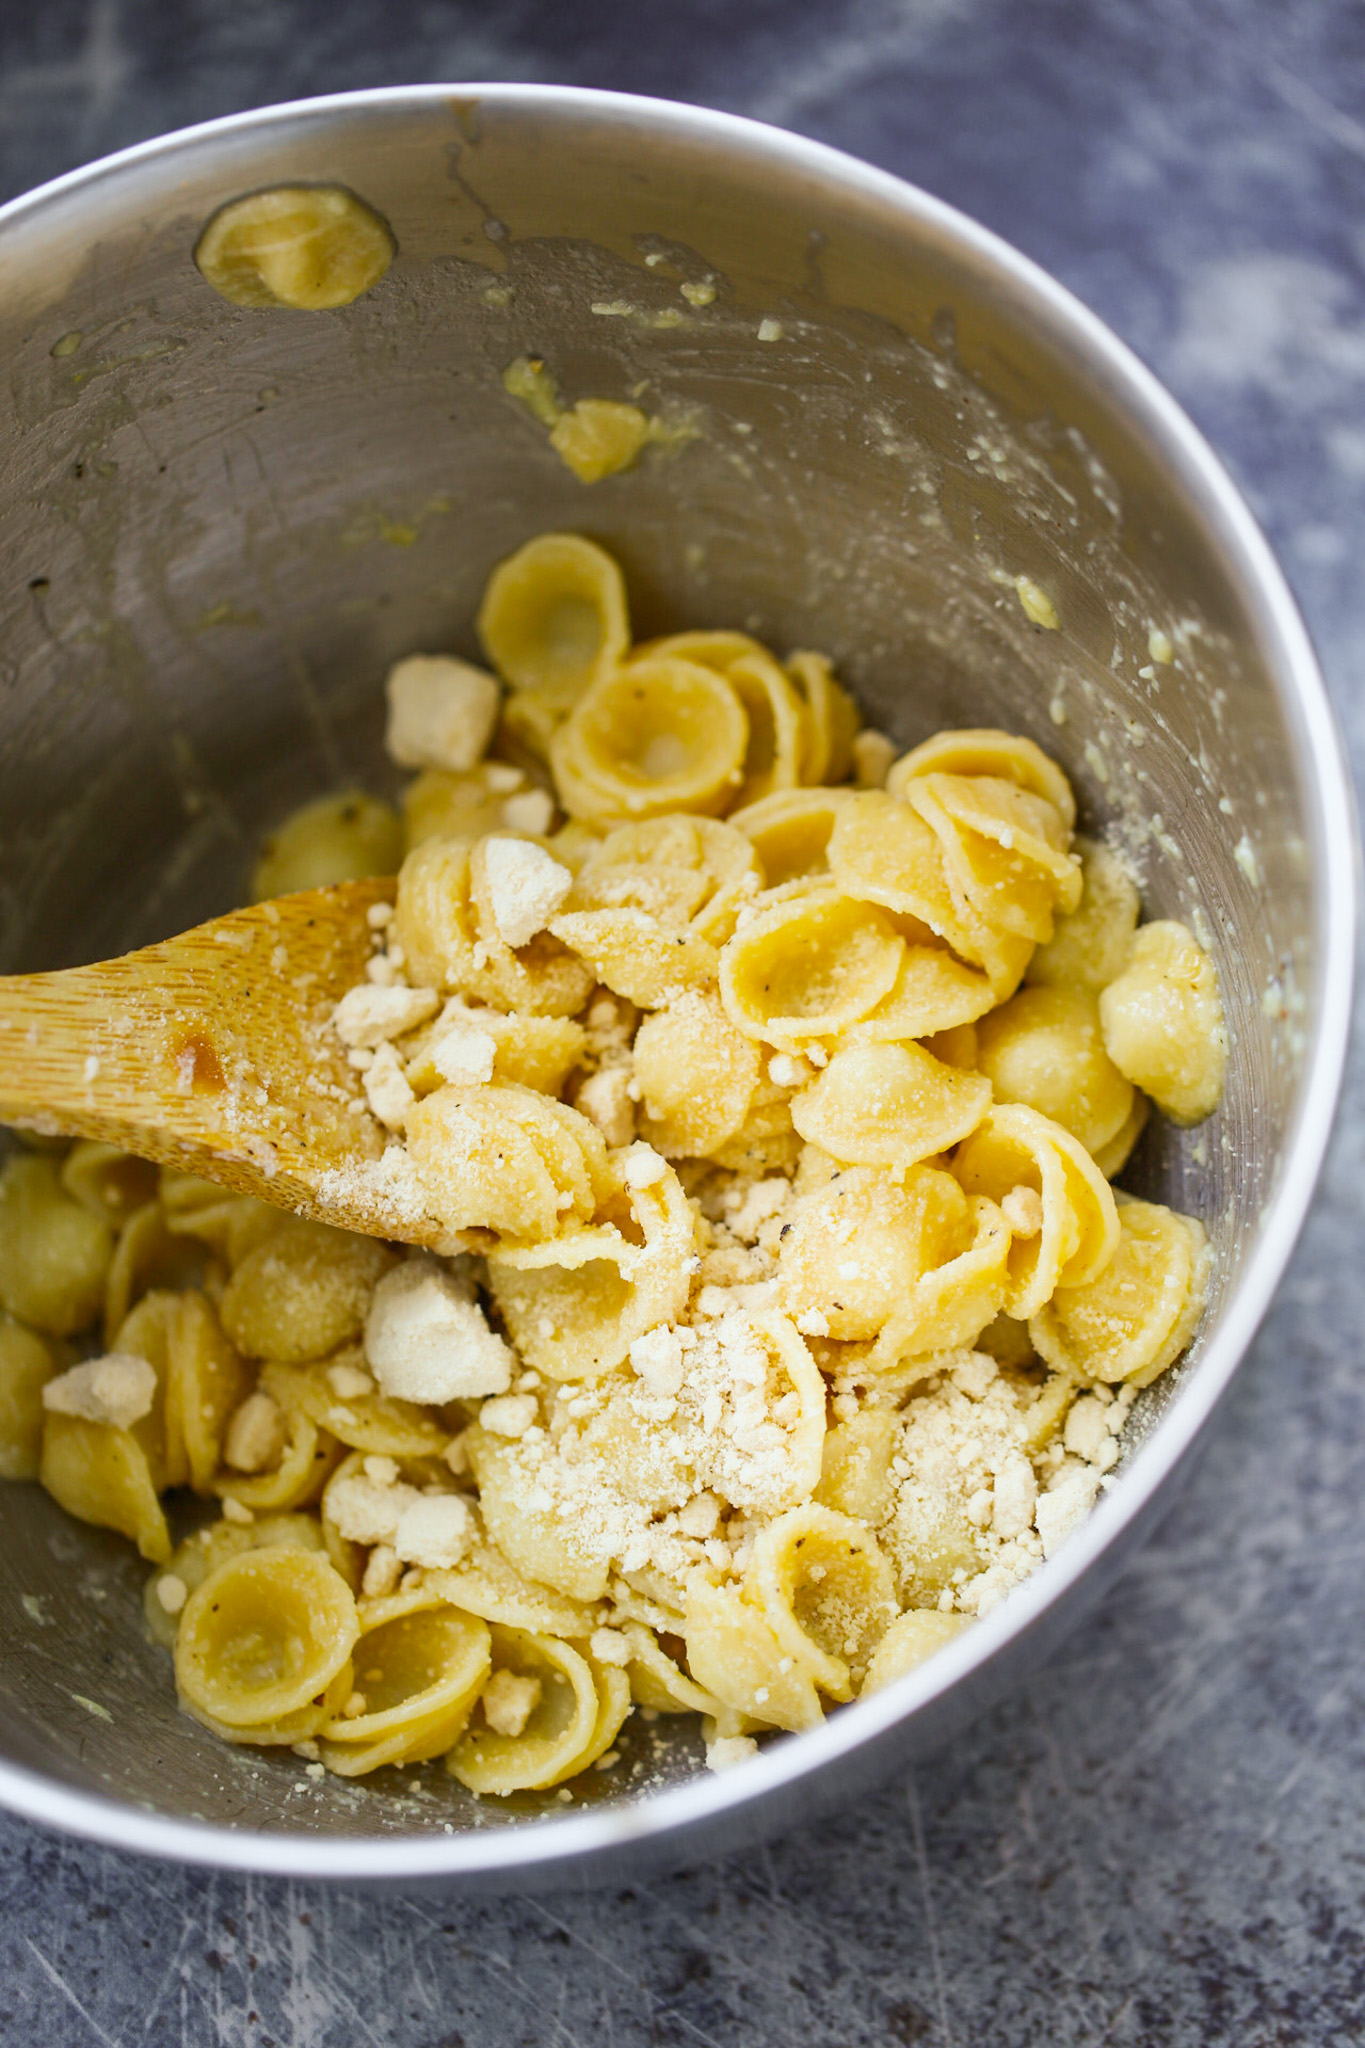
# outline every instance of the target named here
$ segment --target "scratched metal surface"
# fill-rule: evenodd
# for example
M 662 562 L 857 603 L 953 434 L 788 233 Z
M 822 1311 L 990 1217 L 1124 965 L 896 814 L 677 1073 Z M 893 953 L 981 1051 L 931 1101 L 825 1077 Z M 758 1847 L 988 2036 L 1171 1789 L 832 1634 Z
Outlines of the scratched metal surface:
M 1292 1274 L 1198 1476 L 1109 1606 L 1036 1681 L 941 1757 L 815 1833 L 634 1892 L 479 1905 L 352 1897 L 143 1866 L 0 1820 L 0 2042 L 240 2048 L 597 2048 L 896 2048 L 896 2044 L 1318 2048 L 1365 2040 L 1364 1580 L 1365 1386 L 1362 1370 L 1365 1089 L 1357 1061 L 1324 1189 Z M 1298 587 L 1359 761 L 1365 761 L 1365 611 L 1358 566 L 1365 539 L 1365 15 L 1344 0 L 1030 0 L 676 0 L 666 12 L 608 0 L 140 0 L 6 0 L 0 11 L 0 186 L 7 194 L 137 137 L 231 109 L 316 90 L 459 76 L 556 79 L 667 93 L 763 116 L 857 151 L 962 205 L 1048 265 L 1140 349 L 1203 424 L 1243 482 Z

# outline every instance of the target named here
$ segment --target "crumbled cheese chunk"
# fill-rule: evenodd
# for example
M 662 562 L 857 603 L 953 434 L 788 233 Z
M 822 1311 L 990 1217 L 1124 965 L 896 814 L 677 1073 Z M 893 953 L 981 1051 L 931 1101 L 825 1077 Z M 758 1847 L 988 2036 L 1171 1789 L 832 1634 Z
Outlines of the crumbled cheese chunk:
M 993 1493 L 992 1524 L 996 1534 L 1007 1541 L 1023 1535 L 1033 1522 L 1038 1489 L 1032 1464 L 1023 1452 L 1015 1451 L 1006 1455 L 996 1472 Z
M 632 1341 L 629 1348 L 630 1362 L 635 1371 L 654 1393 L 665 1396 L 675 1396 L 681 1388 L 683 1377 L 683 1350 L 677 1331 L 661 1324 Z
M 1082 1465 L 1066 1465 L 1061 1468 L 1046 1492 L 1039 1497 L 1035 1511 L 1035 1522 L 1046 1559 L 1054 1556 L 1068 1537 L 1085 1517 L 1093 1505 L 1099 1487 L 1099 1476 L 1092 1468 Z
M 174 1573 L 166 1573 L 156 1580 L 156 1594 L 158 1603 L 166 1614 L 173 1616 L 182 1611 L 188 1597 L 188 1589 L 184 1580 Z
M 478 765 L 489 744 L 500 707 L 501 690 L 495 676 L 453 657 L 414 655 L 394 665 L 385 682 L 389 705 L 386 744 L 390 756 L 399 766 L 466 772 Z
M 578 1090 L 575 1105 L 599 1130 L 610 1147 L 620 1148 L 630 1145 L 635 1137 L 635 1107 L 630 1093 L 631 1071 L 626 1065 L 614 1065 L 601 1068 L 585 1080 Z
M 432 1569 L 449 1569 L 458 1565 L 468 1550 L 475 1534 L 473 1518 L 465 1501 L 454 1495 L 424 1496 L 406 1509 L 398 1522 L 392 1545 L 398 1559 Z
M 403 1129 L 408 1112 L 416 1100 L 415 1093 L 407 1079 L 401 1062 L 392 1044 L 385 1042 L 379 1046 L 369 1067 L 364 1074 L 364 1085 L 367 1101 L 374 1116 L 388 1129 L 396 1131 Z
M 716 1495 L 704 1490 L 690 1498 L 678 1512 L 678 1525 L 684 1535 L 698 1541 L 704 1541 L 714 1536 L 720 1522 L 721 1503 Z
M 223 1519 L 239 1526 L 250 1526 L 254 1521 L 254 1514 L 250 1507 L 230 1495 L 224 1497 L 222 1505 Z
M 554 801 L 547 790 L 535 788 L 509 796 L 502 805 L 502 823 L 511 831 L 528 833 L 539 836 L 549 832 L 554 816 Z
M 535 1422 L 538 1404 L 532 1394 L 504 1394 L 484 1402 L 479 1414 L 479 1420 L 483 1428 L 497 1435 L 509 1438 L 519 1438 L 525 1435 Z
M 1044 1219 L 1044 1210 L 1041 1195 L 1035 1190 L 1025 1185 L 1019 1185 L 1010 1190 L 1001 1201 L 1001 1211 L 1013 1234 L 1025 1240 L 1041 1232 Z
M 758 1745 L 754 1738 L 749 1736 L 719 1737 L 706 1746 L 706 1763 L 709 1770 L 720 1773 L 746 1762 L 758 1755 Z
M 400 1037 L 428 1020 L 440 1008 L 440 997 L 435 991 L 402 987 L 380 987 L 367 983 L 351 988 L 333 1011 L 333 1025 L 342 1042 L 349 1047 L 377 1047 L 384 1041 Z
M 286 1442 L 287 1426 L 284 1411 L 268 1393 L 258 1390 L 250 1395 L 232 1414 L 225 1433 L 223 1455 L 225 1463 L 238 1472 L 249 1474 L 264 1472 L 278 1464 Z
M 416 1488 L 401 1482 L 382 1486 L 365 1473 L 352 1473 L 336 1480 L 329 1486 L 325 1498 L 325 1513 L 345 1539 L 364 1545 L 385 1545 L 396 1551 L 395 1537 L 405 1513 L 425 1498 Z
M 495 1671 L 484 1690 L 481 1703 L 486 1722 L 495 1733 L 514 1738 L 522 1734 L 541 1697 L 541 1681 L 534 1676 L 501 1669 Z
M 1094 1462 L 1109 1438 L 1110 1418 L 1108 1406 L 1093 1395 L 1085 1395 L 1076 1400 L 1067 1415 L 1064 1432 L 1064 1444 L 1066 1451 L 1089 1462 Z
M 826 1313 L 818 1308 L 810 1308 L 796 1318 L 796 1327 L 803 1335 L 810 1336 L 825 1337 L 829 1335 L 830 1327 Z
M 367 1319 L 364 1338 L 365 1357 L 384 1393 L 422 1404 L 503 1393 L 510 1385 L 514 1360 L 509 1347 L 490 1327 L 470 1293 L 430 1258 L 416 1257 L 391 1270 L 378 1282 Z
M 629 1639 L 621 1631 L 607 1627 L 601 1627 L 592 1634 L 589 1645 L 591 1655 L 600 1664 L 625 1668 L 632 1660 L 632 1651 Z
M 731 1232 L 745 1244 L 755 1243 L 764 1223 L 779 1214 L 786 1206 L 791 1195 L 791 1183 L 782 1176 L 775 1176 L 736 1186 L 726 1198 L 726 1223 Z
M 653 1147 L 643 1141 L 637 1141 L 629 1147 L 624 1164 L 624 1179 L 630 1188 L 640 1190 L 655 1184 L 662 1179 L 667 1171 L 667 1163 Z
M 340 1362 L 327 1368 L 326 1377 L 333 1393 L 342 1401 L 364 1398 L 376 1392 L 374 1378 L 361 1367 L 352 1363 Z
M 113 1353 L 79 1364 L 45 1384 L 42 1395 L 44 1409 L 51 1411 L 126 1430 L 151 1412 L 158 1384 L 155 1369 L 143 1358 L 133 1354 Z
M 492 1080 L 497 1050 L 497 1041 L 493 1034 L 477 1024 L 457 1021 L 443 1028 L 427 1050 L 431 1063 L 445 1081 L 460 1085 L 484 1084 Z
M 512 838 L 491 837 L 484 844 L 484 859 L 495 927 L 504 944 L 514 949 L 526 945 L 562 905 L 572 886 L 573 874 L 542 848 L 528 841 Z

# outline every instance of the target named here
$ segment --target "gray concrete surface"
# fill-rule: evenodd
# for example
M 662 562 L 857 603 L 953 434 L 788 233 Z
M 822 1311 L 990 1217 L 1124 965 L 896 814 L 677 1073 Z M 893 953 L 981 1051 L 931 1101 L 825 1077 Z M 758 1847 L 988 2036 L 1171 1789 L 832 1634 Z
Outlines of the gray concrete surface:
M 1282 2048 L 1365 2040 L 1365 1530 L 1365 1376 L 1362 1372 L 1365 1086 L 1358 1061 L 1320 1200 L 1292 1272 L 1195 1482 L 1111 1603 L 1037 1680 L 934 1762 L 809 1836 L 630 1893 L 476 1905 L 368 1900 L 140 1865 L 0 1820 L 0 2042 L 282 2048 L 949 2048 Z M 659 92 L 752 113 L 851 149 L 963 206 L 1046 264 L 1140 350 L 1203 425 L 1243 483 L 1298 588 L 1357 756 L 1365 764 L 1365 202 L 1365 9 L 1346 0 L 763 0 L 676 0 L 668 8 L 576 0 L 8 0 L 0 11 L 0 189 L 12 193 L 105 150 L 188 121 L 297 94 L 376 83 L 476 76 L 564 80 Z

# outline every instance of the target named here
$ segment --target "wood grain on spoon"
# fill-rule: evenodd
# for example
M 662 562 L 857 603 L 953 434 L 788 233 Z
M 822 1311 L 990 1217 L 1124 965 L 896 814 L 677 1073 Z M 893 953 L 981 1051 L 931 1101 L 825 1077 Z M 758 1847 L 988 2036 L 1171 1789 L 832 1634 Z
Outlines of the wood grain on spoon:
M 0 1121 L 46 1133 L 98 1139 L 320 1220 L 371 1233 L 438 1245 L 444 1235 L 434 1220 L 385 1217 L 363 1193 L 335 1185 L 384 1151 L 384 1135 L 369 1113 L 359 1078 L 327 1021 L 345 991 L 365 980 L 371 948 L 368 908 L 394 898 L 393 880 L 369 880 L 310 891 L 247 908 L 121 958 L 58 972 L 0 978 Z

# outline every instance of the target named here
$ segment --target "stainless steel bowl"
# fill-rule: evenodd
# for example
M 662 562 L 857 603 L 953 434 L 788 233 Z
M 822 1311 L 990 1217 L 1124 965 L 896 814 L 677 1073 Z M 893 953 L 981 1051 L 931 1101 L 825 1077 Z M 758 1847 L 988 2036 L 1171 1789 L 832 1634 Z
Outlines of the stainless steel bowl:
M 138 1568 L 118 1542 L 72 1524 L 35 1488 L 0 1486 L 0 1800 L 33 1819 L 127 1848 L 225 1866 L 311 1876 L 519 1886 L 615 1878 L 646 1860 L 697 1858 L 811 1815 L 950 1733 L 1038 1659 L 1104 1590 L 1168 1497 L 1263 1314 L 1309 1202 L 1339 1087 L 1351 992 L 1355 839 L 1348 782 L 1313 654 L 1279 571 L 1227 476 L 1179 409 L 1097 320 L 1011 249 L 924 194 L 816 144 L 704 110 L 553 87 L 384 90 L 237 117 L 135 149 L 43 189 L 0 213 L 0 961 L 9 970 L 73 963 L 166 933 L 235 900 L 255 833 L 304 796 L 378 772 L 378 687 L 387 661 L 415 648 L 468 650 L 475 597 L 491 563 L 538 529 L 579 527 L 620 552 L 642 632 L 722 622 L 831 652 L 881 724 L 906 743 L 945 724 L 1008 724 L 1062 756 L 1093 824 L 1111 825 L 1142 865 L 1148 911 L 1207 920 L 1234 1036 L 1226 1101 L 1212 1125 L 1148 1139 L 1134 1182 L 1206 1217 L 1218 1252 L 1214 1302 L 1191 1358 L 1149 1396 L 1115 1485 L 1059 1558 L 926 1669 L 720 1779 L 702 1772 L 696 1738 L 664 1723 L 639 1731 L 648 1782 L 627 1795 L 600 1778 L 571 1808 L 479 1806 L 447 1782 L 312 1786 L 292 1757 L 226 1750 L 177 1714 L 163 1654 L 142 1640 Z M 297 179 L 345 182 L 392 222 L 400 254 L 373 293 L 339 313 L 244 312 L 207 289 L 189 255 L 206 216 L 241 191 Z M 685 410 L 701 431 L 674 455 L 585 489 L 500 387 L 504 366 L 527 350 L 545 355 L 567 391 Z M 1021 575 L 1050 593 L 1060 629 L 1031 623 L 1017 595 Z M 679 284 L 706 278 L 718 297 L 694 309 Z

